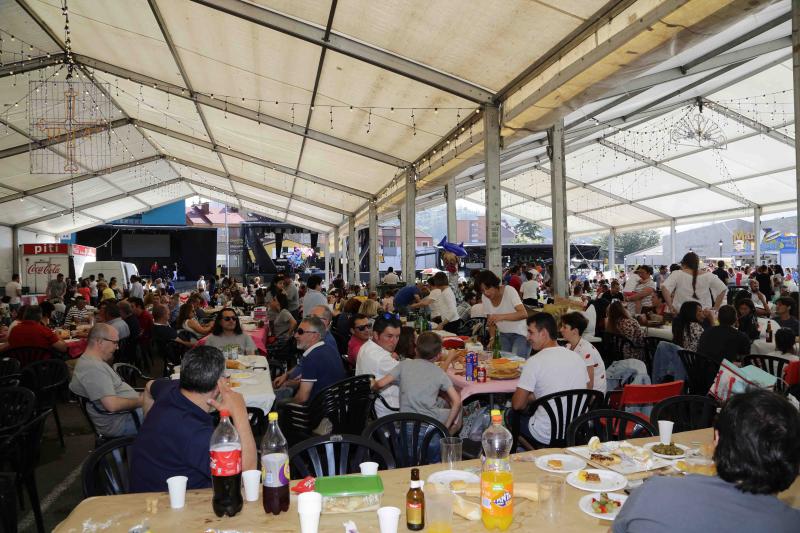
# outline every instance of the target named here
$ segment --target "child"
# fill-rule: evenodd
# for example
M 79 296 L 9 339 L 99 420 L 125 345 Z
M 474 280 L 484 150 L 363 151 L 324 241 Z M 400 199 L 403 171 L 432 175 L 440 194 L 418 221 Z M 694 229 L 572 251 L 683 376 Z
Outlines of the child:
M 776 350 L 767 355 L 779 357 L 792 361 L 798 361 L 799 359 L 796 353 L 794 345 L 795 343 L 795 334 L 788 328 L 780 328 L 775 333 L 775 340 Z
M 390 384 L 395 382 L 399 385 L 400 393 L 399 409 L 401 413 L 417 413 L 434 418 L 443 423 L 448 430 L 454 430 L 461 407 L 461 400 L 450 379 L 435 362 L 439 358 L 442 348 L 441 338 L 435 332 L 429 331 L 420 334 L 416 342 L 416 358 L 402 360 L 382 378 L 373 383 L 373 390 L 380 390 Z M 450 404 L 449 410 L 438 401 L 440 391 L 446 393 Z

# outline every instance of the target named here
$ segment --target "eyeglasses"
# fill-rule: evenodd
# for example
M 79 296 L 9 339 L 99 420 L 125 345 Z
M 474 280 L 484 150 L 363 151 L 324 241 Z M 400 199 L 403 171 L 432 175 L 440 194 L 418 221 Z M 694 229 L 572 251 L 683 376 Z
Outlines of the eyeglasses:
M 116 345 L 119 345 L 120 340 L 115 340 L 107 338 L 101 338 L 104 340 L 112 343 Z
M 229 321 L 234 321 L 238 318 L 234 316 L 224 316 L 220 318 L 222 319 L 220 320 Z
M 372 327 L 368 324 L 364 324 L 366 325 L 356 326 L 353 328 L 357 330 L 359 331 L 363 331 L 371 328 Z
M 301 328 L 297 328 L 297 329 L 295 332 L 296 335 L 302 335 L 306 333 L 317 333 L 318 335 L 318 332 L 313 330 L 305 330 Z

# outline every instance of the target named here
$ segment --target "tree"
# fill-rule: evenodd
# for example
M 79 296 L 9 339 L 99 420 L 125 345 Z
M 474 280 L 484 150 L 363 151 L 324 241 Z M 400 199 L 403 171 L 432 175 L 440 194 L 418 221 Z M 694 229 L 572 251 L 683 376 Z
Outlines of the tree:
M 617 234 L 615 238 L 615 259 L 619 264 L 624 256 L 638 251 L 658 245 L 661 241 L 661 236 L 659 232 L 655 230 L 641 230 Z M 607 237 L 599 237 L 593 240 L 593 244 L 598 245 L 603 253 L 607 254 L 608 250 L 608 241 Z
M 516 242 L 540 242 L 543 238 L 541 234 L 541 226 L 531 221 L 520 220 L 514 227 L 516 234 Z

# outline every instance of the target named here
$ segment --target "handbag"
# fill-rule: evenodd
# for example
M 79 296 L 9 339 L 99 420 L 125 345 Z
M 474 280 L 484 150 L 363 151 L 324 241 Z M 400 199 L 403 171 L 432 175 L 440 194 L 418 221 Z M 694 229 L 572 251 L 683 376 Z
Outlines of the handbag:
M 744 392 L 751 387 L 755 387 L 769 389 L 774 389 L 776 383 L 778 378 L 775 376 L 753 365 L 740 368 L 724 358 L 708 393 L 720 402 L 726 401 L 731 395 Z

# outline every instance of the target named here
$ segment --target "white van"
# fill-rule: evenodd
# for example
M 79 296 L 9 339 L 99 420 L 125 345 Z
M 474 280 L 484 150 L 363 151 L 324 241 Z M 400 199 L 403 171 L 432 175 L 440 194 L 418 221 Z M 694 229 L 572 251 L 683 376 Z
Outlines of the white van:
M 112 277 L 116 277 L 118 286 L 124 290 L 129 289 L 130 285 L 130 277 L 134 275 L 139 275 L 138 270 L 135 264 L 127 262 L 113 261 L 95 261 L 84 265 L 83 271 L 78 277 L 87 278 L 93 274 L 96 279 L 101 272 L 104 276 L 104 280 L 109 281 Z

